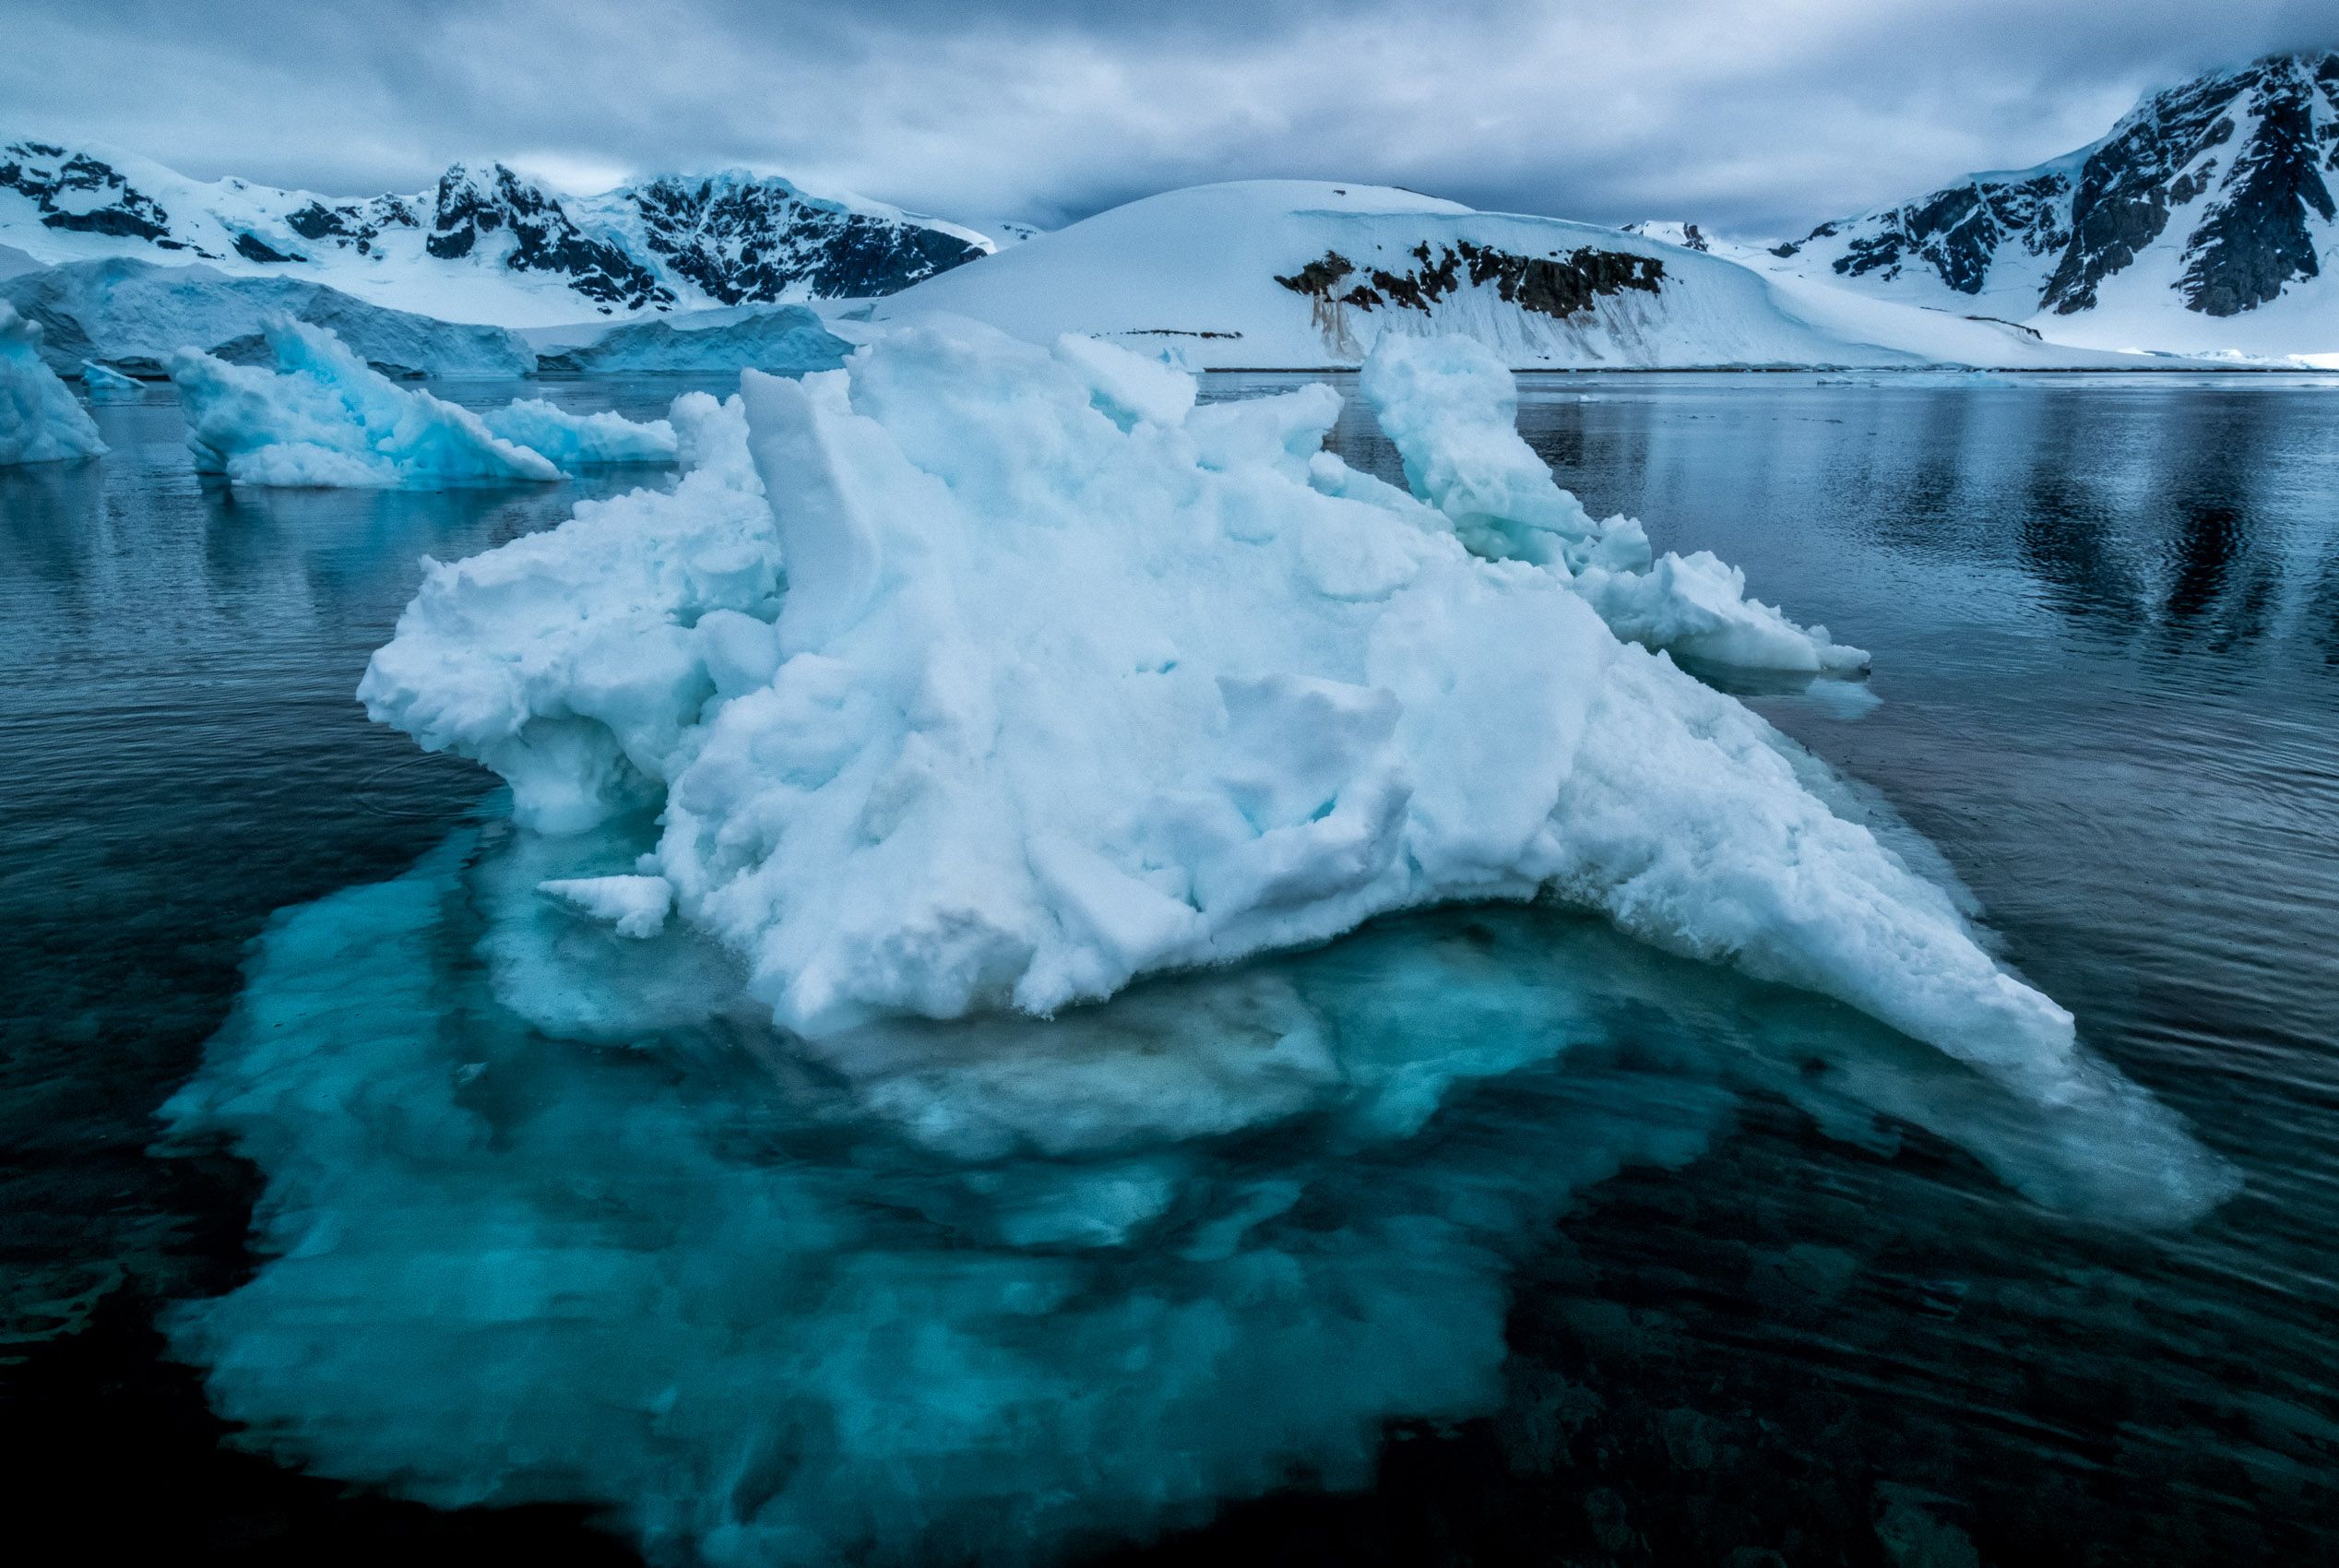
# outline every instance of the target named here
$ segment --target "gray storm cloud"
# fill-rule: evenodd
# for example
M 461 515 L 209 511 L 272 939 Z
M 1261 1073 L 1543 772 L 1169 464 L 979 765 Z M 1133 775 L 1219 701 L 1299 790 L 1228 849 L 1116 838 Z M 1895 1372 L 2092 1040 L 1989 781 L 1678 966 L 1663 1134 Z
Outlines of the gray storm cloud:
M 225 173 L 339 193 L 421 186 L 455 157 L 498 155 L 576 189 L 604 185 L 630 172 L 744 164 L 948 215 L 1059 221 L 1170 185 L 1256 175 L 1324 176 L 1406 184 L 1474 204 L 1612 221 L 1680 215 L 1746 233 L 1783 232 L 1979 168 L 2020 166 L 2092 140 L 2146 89 L 2268 51 L 2339 43 L 2339 0 L 2141 0 L 2120 6 L 1980 0 L 1686 0 L 1668 4 L 1246 0 L 1135 9 L 1072 0 L 833 6 L 684 0 L 655 8 L 592 0 L 458 5 L 444 0 L 384 0 L 361 11 L 275 3 L 65 5 L 0 0 L 0 121 L 16 133 L 111 141 L 204 176 Z

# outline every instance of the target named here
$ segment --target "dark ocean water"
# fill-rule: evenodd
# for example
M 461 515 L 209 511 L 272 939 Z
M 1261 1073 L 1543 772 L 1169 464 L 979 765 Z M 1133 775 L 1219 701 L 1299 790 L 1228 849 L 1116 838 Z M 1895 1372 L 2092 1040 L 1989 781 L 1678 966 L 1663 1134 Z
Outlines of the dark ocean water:
M 529 490 L 232 494 L 193 475 L 169 399 L 97 410 L 113 456 L 76 469 L 0 469 L 0 1022 L 7 1438 L 21 1534 L 245 1562 L 470 1560 L 536 1550 L 623 1562 L 645 1532 L 671 1551 L 749 1550 L 706 1518 L 783 1524 L 800 1557 L 1672 1563 L 2290 1562 L 2339 1554 L 2339 389 L 2326 378 L 1622 376 L 1533 380 L 1521 428 L 1594 511 L 1639 515 L 1659 548 L 1710 548 L 1746 569 L 1754 593 L 1875 653 L 1872 681 L 1746 693 L 1765 716 L 1893 803 L 1978 897 L 2012 963 L 2077 1015 L 2087 1047 L 2171 1109 L 2240 1184 L 2205 1218 L 2150 1221 L 2102 1197 L 2143 1151 L 2006 1104 L 1843 1011 L 1655 956 L 1552 910 L 1466 910 L 1389 922 L 1331 948 L 1098 1009 L 1087 1050 L 1119 1072 L 1160 1042 L 1206 1055 L 1267 1008 L 1303 1005 L 1380 1095 L 1371 1112 L 1038 1158 L 937 1151 L 859 1115 L 868 1085 L 818 1082 L 703 1018 L 606 1021 L 665 981 L 512 909 L 546 863 L 502 824 L 490 778 L 368 725 L 349 694 L 433 554 L 452 560 L 547 525 L 634 475 Z M 278 1030 L 319 1068 L 303 1098 L 279 1188 L 220 1147 L 156 1152 L 156 1110 L 220 1049 L 254 1052 Z M 330 1254 L 254 1274 L 253 1213 L 311 1200 L 343 1217 Z M 648 414 L 687 382 L 561 383 L 563 402 Z M 1352 462 L 1392 475 L 1395 455 L 1355 412 L 1336 437 Z M 567 1269 L 571 1283 L 494 1307 L 479 1282 Z M 927 1071 L 886 1087 L 964 1100 L 999 1085 Z M 1172 1077 L 1151 1091 L 1166 1125 L 1205 1092 Z M 1288 384 L 1214 376 L 1213 396 Z

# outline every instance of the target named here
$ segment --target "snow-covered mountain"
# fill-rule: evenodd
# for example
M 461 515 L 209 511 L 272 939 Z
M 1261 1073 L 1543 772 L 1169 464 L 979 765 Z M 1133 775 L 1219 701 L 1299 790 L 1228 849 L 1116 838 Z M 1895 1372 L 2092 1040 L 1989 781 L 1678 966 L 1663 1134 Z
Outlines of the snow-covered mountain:
M 1775 247 L 1766 265 L 1890 298 L 2007 317 L 2063 341 L 2202 353 L 2229 350 L 2273 355 L 2339 351 L 2339 287 L 2321 279 L 2339 241 L 2331 176 L 2339 167 L 2339 53 L 2279 56 L 2205 76 L 2149 97 L 2098 142 L 2032 169 L 1973 174 L 1918 197 L 1821 224 L 1802 240 Z
M 229 180 L 196 182 L 151 160 L 112 149 L 21 138 L 0 146 L 0 240 L 47 264 L 125 255 L 151 261 L 205 262 L 229 272 L 289 274 L 325 283 L 374 303 L 463 321 L 531 327 L 605 315 L 795 299 L 861 297 L 894 291 L 991 251 L 992 243 L 974 231 L 866 201 L 813 196 L 783 179 L 735 171 L 706 176 L 662 175 L 584 199 L 565 198 L 495 162 L 457 163 L 427 193 L 343 199 Z
M 1513 367 L 1617 368 L 1948 364 L 2022 367 L 2122 363 L 2115 356 L 2056 347 L 2008 324 L 1974 320 L 1972 309 L 1925 310 L 1791 279 L 1773 279 L 1733 261 L 1622 231 L 1547 218 L 1482 212 L 1401 189 L 1267 180 L 1194 187 L 1133 202 L 873 303 L 866 315 L 883 322 L 935 311 L 968 316 L 1043 343 L 1067 332 L 1092 335 L 1202 368 L 1313 368 L 1359 363 L 1382 333 L 1462 332 L 1491 346 Z

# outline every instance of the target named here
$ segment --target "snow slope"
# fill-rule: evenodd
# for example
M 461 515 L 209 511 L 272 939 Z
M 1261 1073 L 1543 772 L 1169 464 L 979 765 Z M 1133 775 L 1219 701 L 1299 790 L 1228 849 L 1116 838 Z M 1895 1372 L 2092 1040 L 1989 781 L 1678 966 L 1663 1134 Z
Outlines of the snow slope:
M 2019 329 L 1949 313 L 1818 301 L 1730 261 L 1609 229 L 1546 218 L 1485 213 L 1399 189 L 1272 180 L 1193 187 L 1134 202 L 874 303 L 869 315 L 881 323 L 940 313 L 971 316 L 1038 343 L 1081 332 L 1198 368 L 1306 368 L 1359 364 L 1382 333 L 1463 333 L 1489 345 L 1513 367 L 1621 368 L 1813 365 L 2035 367 L 2133 363 L 2114 357 L 2049 347 Z

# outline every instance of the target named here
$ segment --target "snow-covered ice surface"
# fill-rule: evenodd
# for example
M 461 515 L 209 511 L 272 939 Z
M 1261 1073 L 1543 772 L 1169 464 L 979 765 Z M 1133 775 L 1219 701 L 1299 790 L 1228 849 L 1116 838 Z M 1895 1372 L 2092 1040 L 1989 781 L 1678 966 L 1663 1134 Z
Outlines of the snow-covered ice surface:
M 887 333 L 841 370 L 794 382 L 748 374 L 740 408 L 702 404 L 682 487 L 582 509 L 576 522 L 430 575 L 360 689 L 370 711 L 433 748 L 476 756 L 511 781 L 523 824 L 558 834 L 662 804 L 659 847 L 635 871 L 670 881 L 679 915 L 745 960 L 754 993 L 790 1031 L 828 1039 L 888 1017 L 1051 1013 L 1161 972 L 1324 940 L 1380 913 L 1443 901 L 1553 896 L 1660 946 L 1838 998 L 2042 1099 L 2100 1101 L 2148 1123 L 2155 1113 L 2076 1051 L 2070 1015 L 1995 963 L 1953 897 L 1879 838 L 1852 793 L 1748 709 L 1609 630 L 1594 571 L 1472 553 L 1450 515 L 1328 461 L 1319 449 L 1340 402 L 1327 387 L 1185 410 L 1165 367 L 1079 342 L 1053 354 L 966 323 Z M 1506 469 L 1507 480 L 1443 492 L 1478 536 L 1524 538 L 1573 504 Z M 1507 426 L 1438 435 L 1446 453 L 1506 453 Z M 1467 361 L 1450 422 L 1502 407 Z M 1432 426 L 1439 377 L 1415 375 L 1401 405 Z M 1639 530 L 1614 524 L 1583 540 L 1590 556 Z
M 1967 319 L 1967 315 L 1865 299 L 1841 291 L 1788 286 L 1738 262 L 1610 229 L 1549 218 L 1474 211 L 1461 205 L 1393 188 L 1300 181 L 1257 181 L 1193 187 L 1134 201 L 874 302 L 874 320 L 904 320 L 937 311 L 974 317 L 1040 344 L 1069 332 L 1100 337 L 1149 353 L 1167 349 L 1195 368 L 1308 368 L 1359 364 L 1383 334 L 1473 336 L 1514 368 L 1679 368 L 1780 366 L 2140 367 L 2149 360 L 2045 343 L 2010 325 Z M 1517 269 L 1589 254 L 1662 265 L 1655 288 L 1615 284 L 1612 264 L 1595 263 L 1578 278 L 1598 289 L 1562 315 L 1525 304 L 1530 294 L 1466 258 L 1466 246 Z M 1351 268 L 1316 300 L 1283 282 L 1335 256 Z M 1374 304 L 1351 300 L 1359 287 L 1377 296 Z
M 677 453 L 676 436 L 668 422 L 636 423 L 612 412 L 576 415 L 540 399 L 521 399 L 482 416 L 419 389 L 398 386 L 372 369 L 330 332 L 279 315 L 265 321 L 262 333 L 275 362 L 271 367 L 232 364 L 190 349 L 171 360 L 198 472 L 224 474 L 233 483 L 278 487 L 435 488 L 469 482 L 550 481 L 590 464 L 667 463 Z
M 0 464 L 41 463 L 91 457 L 103 454 L 106 448 L 88 413 L 41 356 L 41 330 L 6 303 L 0 303 Z
M 378 306 L 308 280 L 294 278 L 231 276 L 206 266 L 165 267 L 125 257 L 59 265 L 0 280 L 0 298 L 45 327 L 44 355 L 60 374 L 74 374 L 89 360 L 139 374 L 160 375 L 173 354 L 188 347 L 238 362 L 266 355 L 262 328 L 272 315 L 284 315 L 331 330 L 366 362 L 396 376 L 504 377 L 525 375 L 535 370 L 535 355 L 516 335 L 499 327 L 463 325 Z

